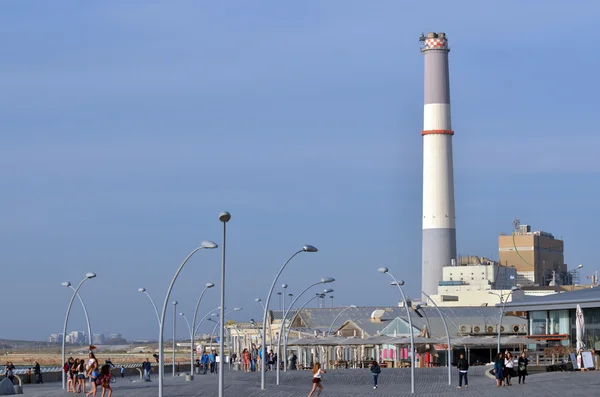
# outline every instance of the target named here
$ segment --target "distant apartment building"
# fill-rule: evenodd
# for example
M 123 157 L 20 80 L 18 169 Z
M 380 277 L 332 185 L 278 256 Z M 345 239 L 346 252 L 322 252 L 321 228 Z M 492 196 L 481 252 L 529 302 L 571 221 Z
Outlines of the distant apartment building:
M 61 333 L 54 333 L 50 335 L 48 339 L 48 342 L 53 343 L 58 343 L 62 341 L 63 334 Z
M 98 344 L 98 345 L 106 343 L 105 342 L 105 338 L 104 334 L 100 333 L 102 334 L 93 334 L 92 339 L 92 343 L 94 344 Z
M 66 335 L 65 340 L 66 343 L 77 344 L 86 342 L 86 333 L 81 331 L 72 331 Z M 52 335 L 58 335 L 58 342 L 60 342 L 62 337 L 62 333 L 60 334 L 52 334 L 51 336 L 52 338 Z
M 499 260 L 502 265 L 515 268 L 517 273 L 517 284 L 524 287 L 529 286 L 548 286 L 556 284 L 570 284 L 571 280 L 564 259 L 564 241 L 555 238 L 551 233 L 540 231 L 531 231 L 530 225 L 517 225 L 512 234 L 508 235 L 501 234 L 498 241 L 499 251 Z

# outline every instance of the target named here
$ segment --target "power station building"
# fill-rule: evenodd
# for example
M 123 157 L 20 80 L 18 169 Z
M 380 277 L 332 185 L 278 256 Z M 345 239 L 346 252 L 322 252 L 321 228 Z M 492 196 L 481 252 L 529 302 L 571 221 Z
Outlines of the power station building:
M 511 235 L 500 235 L 498 240 L 499 252 L 499 260 L 502 265 L 515 268 L 517 273 L 517 286 L 550 286 L 560 284 L 572 284 L 564 260 L 564 242 L 551 234 L 543 231 L 532 231 L 530 225 L 519 225 Z

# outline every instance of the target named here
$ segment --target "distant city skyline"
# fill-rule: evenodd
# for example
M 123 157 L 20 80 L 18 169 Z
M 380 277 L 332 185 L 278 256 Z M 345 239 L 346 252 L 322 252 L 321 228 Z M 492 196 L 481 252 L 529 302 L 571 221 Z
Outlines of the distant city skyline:
M 582 263 L 581 280 L 599 270 L 595 250 L 600 136 L 596 129 L 598 80 L 589 76 L 600 57 L 584 43 L 595 34 L 596 2 L 573 3 L 481 2 L 471 1 L 415 3 L 384 0 L 375 4 L 355 1 L 295 2 L 262 1 L 238 5 L 184 1 L 172 3 L 112 2 L 93 3 L 70 1 L 46 3 L 0 2 L 0 35 L 5 36 L 0 111 L 4 133 L 0 153 L 1 261 L 4 271 L 3 293 L 15 310 L 29 309 L 15 321 L 0 323 L 0 338 L 42 340 L 61 329 L 72 290 L 60 286 L 65 280 L 75 285 L 90 271 L 98 274 L 79 291 L 89 310 L 92 333 L 121 332 L 125 339 L 158 338 L 155 310 L 137 288 L 144 287 L 161 308 L 169 282 L 182 260 L 205 239 L 221 243 L 220 211 L 229 211 L 227 254 L 227 307 L 244 307 L 227 318 L 239 322 L 263 318 L 257 298 L 265 299 L 271 281 L 285 260 L 306 243 L 316 246 L 320 252 L 297 256 L 279 279 L 293 295 L 322 277 L 334 277 L 335 305 L 386 306 L 397 304 L 399 294 L 376 269 L 383 265 L 404 281 L 407 294 L 418 297 L 421 283 L 423 63 L 418 36 L 429 31 L 447 32 L 450 44 L 457 253 L 498 259 L 498 233 L 511 231 L 515 216 L 564 240 L 564 258 L 570 269 Z M 207 292 L 199 309 L 201 316 L 219 305 L 220 249 L 199 252 L 185 267 L 170 298 L 180 302 L 177 309 L 189 316 L 206 281 L 218 286 Z M 67 332 L 87 329 L 80 303 L 74 300 Z M 170 338 L 173 311 L 168 306 L 165 335 Z M 185 338 L 187 327 L 178 317 L 177 338 Z M 204 322 L 198 332 L 209 334 L 213 326 Z

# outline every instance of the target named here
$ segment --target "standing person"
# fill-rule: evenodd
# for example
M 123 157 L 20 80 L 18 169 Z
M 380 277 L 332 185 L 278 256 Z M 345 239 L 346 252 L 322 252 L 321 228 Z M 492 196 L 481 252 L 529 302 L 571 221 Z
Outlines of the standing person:
M 496 379 L 497 387 L 499 387 L 503 385 L 503 381 L 504 377 L 503 375 L 504 363 L 503 353 L 498 353 L 496 360 L 494 364 L 495 377 Z
M 90 392 L 86 393 L 86 397 L 91 396 L 96 397 L 97 390 L 97 386 L 96 381 L 99 376 L 99 365 L 98 361 L 93 353 L 89 353 L 88 365 L 87 370 L 87 374 L 90 379 L 91 388 Z
M 86 389 L 86 381 L 85 383 L 86 373 L 85 362 L 83 358 L 79 360 L 78 367 L 77 384 L 77 388 L 78 392 L 82 392 L 85 393 Z
M 100 383 L 102 388 L 102 397 L 105 397 L 105 393 L 108 391 L 107 395 L 106 397 L 111 397 L 112 393 L 112 390 L 110 385 L 111 383 L 111 367 L 108 363 L 102 366 L 102 367 L 99 374 Z
M 514 361 L 512 356 L 508 350 L 505 354 L 505 374 L 504 372 L 505 379 L 505 383 L 507 386 L 511 386 L 511 379 L 514 375 Z
M 251 370 L 252 372 L 256 371 L 257 366 L 258 354 L 258 350 L 256 347 L 256 345 L 252 344 L 251 351 Z
M 291 370 L 295 370 L 297 369 L 296 364 L 297 366 L 297 357 L 293 351 L 290 351 L 289 362 L 289 369 Z
M 463 378 L 464 380 L 465 388 L 469 387 L 468 386 L 468 373 L 469 365 L 468 361 L 465 357 L 461 352 L 459 359 L 457 363 L 457 368 L 459 372 L 459 383 L 458 388 L 462 388 Z
M 374 360 L 371 365 L 370 367 L 370 371 L 372 375 L 373 385 L 373 389 L 377 389 L 378 385 L 378 377 L 381 372 L 381 369 L 378 363 Z
M 120 371 L 122 379 L 123 378 L 124 378 L 125 373 L 125 369 L 124 365 L 122 365 Z
M 528 374 L 527 372 L 528 360 L 526 357 L 525 352 L 522 352 L 520 357 L 518 359 L 518 383 L 520 384 L 522 379 L 522 383 L 525 384 L 525 378 Z
M 212 350 L 210 354 L 208 356 L 210 368 L 210 372 L 211 374 L 215 372 L 216 364 L 216 351 L 214 350 Z
M 203 352 L 200 361 L 202 366 L 203 372 L 202 372 L 204 375 L 207 374 L 208 367 L 210 363 L 210 360 L 208 354 L 205 352 Z
M 244 348 L 243 352 L 242 352 L 243 372 L 248 372 L 250 371 L 251 355 L 247 348 Z
M 15 366 L 9 361 L 6 362 L 5 371 L 5 377 L 9 379 L 13 383 L 14 375 Z
M 75 358 L 73 363 L 71 367 L 71 373 L 73 389 L 73 392 L 76 393 L 78 392 L 79 382 L 79 358 Z
M 146 358 L 144 362 L 142 364 L 143 375 L 144 381 L 150 381 L 151 364 L 148 358 Z
M 36 385 L 37 384 L 43 383 L 42 374 L 40 365 L 38 361 L 35 361 L 34 369 L 34 373 L 36 381 Z
M 308 396 L 308 397 L 312 397 L 313 394 L 316 389 L 319 388 L 319 390 L 317 394 L 317 397 L 319 397 L 323 389 L 323 387 L 321 383 L 322 379 L 322 374 L 326 374 L 326 371 L 322 370 L 319 362 L 316 362 L 313 367 L 312 372 L 313 376 L 312 381 L 312 387 L 311 391 Z
M 273 370 L 274 360 L 274 354 L 272 348 L 267 355 L 267 365 L 269 370 Z

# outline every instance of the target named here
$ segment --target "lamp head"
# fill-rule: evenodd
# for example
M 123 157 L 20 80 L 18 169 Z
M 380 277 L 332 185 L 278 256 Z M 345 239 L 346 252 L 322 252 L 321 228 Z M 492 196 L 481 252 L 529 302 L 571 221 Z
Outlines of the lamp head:
M 302 251 L 307 252 L 317 252 L 318 250 L 317 248 L 311 245 L 305 245 L 302 247 Z
M 518 286 L 514 286 L 510 289 L 513 291 L 515 291 L 519 290 L 519 287 Z
M 234 308 L 233 311 L 239 311 L 243 310 L 243 308 Z
M 281 292 L 277 292 L 277 295 L 282 295 L 282 293 Z
M 496 294 L 491 291 L 488 291 L 488 294 Z
M 582 266 L 584 265 L 580 264 L 578 265 L 578 269 L 580 269 L 584 267 Z
M 405 280 L 398 280 L 397 282 L 395 281 L 391 282 L 390 285 L 397 286 L 403 286 L 405 284 L 404 281 Z
M 138 292 L 142 293 L 146 291 L 146 289 L 144 288 L 138 288 Z
M 178 303 L 178 301 L 173 301 L 172 303 L 173 305 L 177 305 Z
M 330 293 L 334 291 L 333 289 L 326 289 L 322 292 L 325 294 L 326 294 Z
M 323 293 L 319 294 L 318 294 L 320 298 L 324 298 L 326 295 Z
M 204 249 L 213 249 L 218 247 L 219 246 L 215 243 L 211 241 L 205 240 L 204 242 L 203 240 L 200 246 L 200 247 Z
M 96 277 L 96 274 L 92 272 L 88 272 L 90 273 L 86 273 L 85 277 L 88 279 L 91 279 Z
M 351 308 L 356 308 L 359 306 L 353 305 L 348 306 Z
M 184 316 L 184 313 L 182 312 L 178 314 L 181 316 Z
M 291 293 L 290 293 L 287 295 L 291 297 L 294 295 Z
M 225 211 L 220 213 L 219 213 L 218 217 L 219 221 L 224 222 L 222 223 L 226 223 L 231 219 L 231 215 L 229 212 Z
M 383 273 L 388 273 L 389 269 L 386 267 L 380 267 L 379 269 L 378 267 L 378 272 Z
M 261 302 L 262 301 L 261 298 L 255 298 L 256 303 L 257 302 Z
M 324 283 L 322 284 L 334 282 L 336 280 L 333 278 L 327 277 L 320 279 L 320 283 Z
M 67 281 L 64 282 L 63 281 L 61 285 L 64 287 L 70 287 L 71 285 L 71 283 Z
M 282 283 L 282 288 L 285 289 L 289 286 L 288 285 L 284 283 L 283 285 Z
M 211 288 L 214 287 L 214 283 L 208 282 L 210 283 L 206 283 L 205 287 L 207 288 Z

